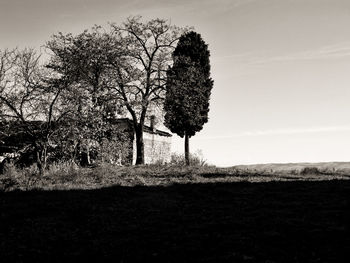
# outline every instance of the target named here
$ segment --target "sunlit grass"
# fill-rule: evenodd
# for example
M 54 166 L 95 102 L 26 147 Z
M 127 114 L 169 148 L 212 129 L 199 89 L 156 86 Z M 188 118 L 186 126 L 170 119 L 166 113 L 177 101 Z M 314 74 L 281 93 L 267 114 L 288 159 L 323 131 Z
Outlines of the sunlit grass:
M 80 167 L 70 161 L 69 163 L 57 163 L 50 165 L 44 176 L 39 176 L 35 166 L 20 169 L 11 164 L 7 166 L 4 172 L 0 177 L 0 190 L 4 191 L 41 189 L 48 190 L 58 189 L 62 190 L 73 189 L 95 189 L 112 186 L 151 186 L 179 184 L 198 183 L 237 182 L 255 182 L 317 180 L 350 179 L 350 170 L 345 167 L 337 168 L 333 165 L 326 166 L 298 165 L 243 166 L 239 166 L 228 168 L 220 168 L 213 166 L 156 165 L 130 166 L 120 166 L 109 164 L 102 164 L 91 167 Z

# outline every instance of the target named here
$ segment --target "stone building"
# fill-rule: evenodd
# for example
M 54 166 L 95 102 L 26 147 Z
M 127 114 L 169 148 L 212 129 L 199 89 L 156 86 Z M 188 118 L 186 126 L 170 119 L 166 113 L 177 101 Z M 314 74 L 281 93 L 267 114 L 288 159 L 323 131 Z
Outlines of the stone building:
M 82 164 L 91 164 L 97 156 L 94 157 L 94 149 L 98 149 L 97 155 L 104 161 L 122 165 L 130 165 L 136 163 L 136 139 L 132 121 L 127 118 L 121 118 L 116 120 L 115 120 L 112 126 L 112 134 L 109 139 L 105 138 L 103 143 L 100 144 L 91 140 L 86 140 L 82 142 L 80 154 L 81 152 Z M 166 163 L 170 161 L 171 141 L 171 134 L 165 131 L 156 128 L 151 118 L 149 125 L 144 125 L 144 150 L 145 164 L 162 163 Z M 24 147 L 30 144 L 30 141 L 28 137 L 24 132 L 20 132 L 19 126 L 17 127 L 19 131 L 11 136 L 5 136 L 0 126 L 0 163 L 6 158 L 17 158 Z M 36 126 L 39 125 L 43 122 L 37 122 Z
M 171 156 L 171 139 L 172 135 L 166 131 L 162 130 L 156 128 L 152 119 L 151 120 L 149 125 L 144 125 L 144 131 L 143 135 L 144 145 L 144 152 L 145 164 L 164 163 L 170 162 Z M 136 164 L 136 140 L 135 133 L 133 127 L 132 120 L 126 118 L 122 119 L 117 119 L 117 126 L 130 134 L 129 138 L 132 139 L 129 141 L 132 154 L 128 154 L 121 160 L 120 160 L 123 165 L 129 163 Z

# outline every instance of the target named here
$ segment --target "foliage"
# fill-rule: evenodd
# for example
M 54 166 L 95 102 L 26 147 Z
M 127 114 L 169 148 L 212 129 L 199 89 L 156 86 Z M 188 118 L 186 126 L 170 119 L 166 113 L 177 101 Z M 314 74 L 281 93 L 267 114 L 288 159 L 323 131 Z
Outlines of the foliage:
M 207 161 L 205 160 L 201 151 L 197 151 L 196 153 L 191 153 L 189 157 L 191 166 L 208 166 Z M 173 154 L 172 152 L 171 157 L 170 165 L 179 165 L 177 166 L 185 165 L 186 163 L 186 162 L 184 154 L 174 153 Z
M 141 21 L 141 17 L 131 17 L 121 25 L 111 24 L 109 30 L 96 26 L 77 35 L 60 33 L 53 35 L 46 45 L 50 61 L 42 63 L 41 55 L 31 49 L 19 50 L 15 49 L 0 51 L 0 144 L 13 142 L 10 154 L 15 156 L 17 162 L 27 166 L 35 161 L 42 176 L 47 166 L 57 161 L 91 164 L 93 157 L 97 163 L 107 162 L 120 163 L 121 156 L 130 155 L 130 149 L 126 145 L 129 134 L 123 136 L 116 123 L 116 116 L 128 114 L 132 117 L 137 147 L 137 164 L 144 163 L 143 129 L 145 120 L 150 117 L 150 109 L 161 108 L 165 92 L 166 70 L 172 63 L 171 53 L 182 33 L 187 32 L 188 28 L 181 28 L 171 25 L 168 20 L 155 19 L 145 22 Z
M 60 126 L 61 130 L 56 142 L 59 146 L 61 153 L 64 153 L 65 158 L 71 158 L 78 161 L 81 153 L 88 159 L 83 162 L 91 163 L 90 156 L 94 150 L 94 145 L 101 143 L 105 137 L 107 132 L 112 129 L 111 121 L 113 121 L 115 112 L 119 110 L 118 105 L 115 100 L 111 97 L 107 91 L 108 84 L 111 80 L 109 73 L 110 68 L 107 62 L 108 56 L 113 47 L 106 34 L 102 33 L 100 27 L 94 27 L 90 32 L 86 31 L 76 36 L 69 34 L 65 35 L 61 33 L 54 35 L 51 40 L 47 43 L 47 48 L 51 51 L 52 55 L 47 67 L 54 70 L 58 75 L 57 81 L 67 83 L 69 88 L 69 94 L 65 98 L 65 104 L 70 110 L 70 114 L 66 116 L 65 123 Z
M 300 172 L 300 174 L 305 175 L 315 174 L 314 175 L 322 174 L 320 170 L 316 167 L 307 167 L 303 168 Z
M 167 90 L 164 108 L 166 112 L 165 117 L 165 125 L 173 132 L 177 134 L 181 137 L 185 135 L 192 136 L 197 132 L 201 130 L 203 126 L 208 120 L 209 104 L 209 100 L 213 83 L 210 77 L 210 73 L 209 52 L 207 46 L 198 33 L 192 32 L 182 35 L 175 50 L 173 51 L 174 65 L 168 70 L 167 79 Z
M 114 113 L 125 114 L 123 110 L 127 110 L 132 119 L 136 136 L 137 152 L 137 164 L 144 163 L 143 126 L 148 114 L 149 107 L 161 107 L 164 96 L 164 92 L 166 69 L 171 63 L 171 52 L 180 35 L 186 30 L 171 25 L 168 21 L 160 19 L 154 19 L 147 22 L 142 22 L 140 17 L 132 17 L 120 26 L 113 23 L 108 31 L 98 26 L 96 26 L 76 36 L 60 33 L 54 36 L 46 45 L 53 55 L 48 67 L 60 74 L 60 80 L 69 82 L 73 96 L 68 97 L 71 101 L 70 105 L 75 105 L 79 118 L 71 122 L 80 124 L 74 126 L 80 128 L 77 132 L 81 138 L 75 139 L 78 146 L 81 140 L 92 140 L 101 141 L 108 127 L 108 120 L 115 117 Z
M 109 163 L 113 164 L 122 165 L 131 164 L 133 151 L 132 147 L 133 133 L 131 133 L 127 129 L 123 129 L 117 125 L 113 128 L 111 130 L 107 131 L 106 135 L 98 145 L 97 152 L 97 158 L 96 158 L 99 163 Z
M 210 76 L 209 50 L 207 46 L 198 33 L 192 31 L 182 35 L 173 53 L 174 65 L 167 72 L 167 91 L 164 106 L 165 112 L 165 124 L 172 132 L 177 134 L 181 137 L 185 137 L 185 156 L 186 164 L 190 165 L 189 150 L 189 138 L 202 129 L 204 124 L 208 121 L 209 101 L 213 82 Z
M 18 190 L 16 189 L 24 190 L 28 190 L 32 189 L 37 186 L 37 182 L 39 173 L 38 169 L 36 165 L 32 165 L 24 168 L 19 168 L 12 162 L 8 162 L 4 164 L 4 169 L 2 175 L 0 172 L 0 190 L 5 191 Z

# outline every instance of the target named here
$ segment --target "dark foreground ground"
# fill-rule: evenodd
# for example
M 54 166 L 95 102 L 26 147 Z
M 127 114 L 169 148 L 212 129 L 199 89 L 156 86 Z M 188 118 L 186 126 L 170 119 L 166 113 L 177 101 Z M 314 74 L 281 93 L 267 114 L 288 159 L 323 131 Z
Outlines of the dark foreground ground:
M 132 262 L 136 261 L 153 262 L 242 262 L 350 262 L 350 207 L 349 203 L 350 189 L 350 181 L 334 181 L 294 182 L 194 184 L 153 187 L 115 187 L 95 190 L 9 192 L 0 194 L 0 262 L 27 261 L 59 261 L 81 257 L 92 260 L 111 259 L 115 262 Z

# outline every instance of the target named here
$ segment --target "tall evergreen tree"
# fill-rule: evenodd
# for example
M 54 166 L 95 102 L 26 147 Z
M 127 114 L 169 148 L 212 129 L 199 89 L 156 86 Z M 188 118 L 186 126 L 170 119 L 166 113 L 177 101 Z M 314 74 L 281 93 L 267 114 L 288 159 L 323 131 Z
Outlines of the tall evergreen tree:
M 200 34 L 192 31 L 181 36 L 173 54 L 174 65 L 167 72 L 167 91 L 164 105 L 165 115 L 165 124 L 172 132 L 178 134 L 181 138 L 185 137 L 185 156 L 186 164 L 189 165 L 189 138 L 195 135 L 198 131 L 202 130 L 203 126 L 208 120 L 209 104 L 210 96 L 213 85 L 213 81 L 210 77 L 210 63 L 209 59 L 210 53 L 207 45 L 203 40 Z

